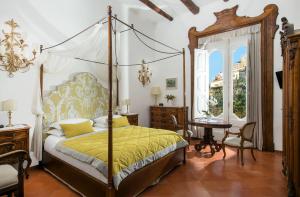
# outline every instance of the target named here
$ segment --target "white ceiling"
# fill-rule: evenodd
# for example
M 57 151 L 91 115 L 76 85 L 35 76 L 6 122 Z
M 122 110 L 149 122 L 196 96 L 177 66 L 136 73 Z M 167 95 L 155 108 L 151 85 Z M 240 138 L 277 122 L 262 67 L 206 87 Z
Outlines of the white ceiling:
M 189 11 L 188 10 L 183 3 L 179 0 L 150 0 L 159 7 L 161 8 L 169 14 L 174 17 L 177 15 L 179 15 L 187 11 Z M 138 0 L 115 0 L 120 4 L 127 5 L 133 8 L 137 8 L 143 10 L 151 10 L 148 7 Z M 201 7 L 208 4 L 212 3 L 216 1 L 223 1 L 221 0 L 193 0 L 195 4 L 199 6 L 200 8 L 200 13 L 201 11 Z
M 170 6 L 183 5 L 181 1 L 179 0 L 150 0 L 154 3 L 159 6 L 163 6 L 168 5 Z M 141 5 L 145 5 L 138 0 L 115 0 L 118 1 L 120 3 L 124 3 L 124 4 L 140 6 Z M 208 4 L 219 0 L 193 0 L 193 2 L 199 6 L 207 5 Z
M 158 14 L 154 11 L 138 0 L 113 0 L 119 5 L 124 5 L 128 6 L 131 10 L 135 12 L 135 14 L 147 19 L 147 21 L 152 22 L 158 22 L 162 20 L 167 20 L 162 16 Z M 170 15 L 176 20 L 176 17 L 182 14 L 186 13 L 190 13 L 192 14 L 184 4 L 179 0 L 151 0 L 151 1 L 163 10 Z M 202 8 L 202 7 L 211 3 L 218 1 L 224 1 L 222 0 L 193 0 L 194 3 L 200 7 L 200 13 Z

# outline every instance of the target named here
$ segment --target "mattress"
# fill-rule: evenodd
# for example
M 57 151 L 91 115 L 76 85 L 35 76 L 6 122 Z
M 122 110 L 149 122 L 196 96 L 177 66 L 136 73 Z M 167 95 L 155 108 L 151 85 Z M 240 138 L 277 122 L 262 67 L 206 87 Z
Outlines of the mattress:
M 73 166 L 90 175 L 98 180 L 102 181 L 102 182 L 107 184 L 107 178 L 100 172 L 95 168 L 92 166 L 86 163 L 80 161 L 72 157 L 57 151 L 55 148 L 56 145 L 62 140 L 67 139 L 64 137 L 60 137 L 52 135 L 49 135 L 45 140 L 44 146 L 44 150 L 48 153 L 65 162 Z M 105 130 L 105 129 L 98 128 L 94 128 L 96 132 L 101 132 Z
M 131 125 L 131 126 L 122 127 L 114 129 L 114 147 L 113 152 L 114 156 L 113 161 L 113 180 L 115 188 L 118 189 L 118 187 L 123 180 L 132 173 L 178 149 L 186 147 L 188 144 L 181 136 L 172 131 L 135 126 Z M 108 176 L 107 171 L 108 173 L 108 151 L 107 143 L 108 131 L 98 133 L 91 133 L 84 136 L 79 136 L 74 138 L 70 138 L 61 141 L 56 145 L 55 149 L 60 152 L 90 165 L 99 170 L 106 177 Z

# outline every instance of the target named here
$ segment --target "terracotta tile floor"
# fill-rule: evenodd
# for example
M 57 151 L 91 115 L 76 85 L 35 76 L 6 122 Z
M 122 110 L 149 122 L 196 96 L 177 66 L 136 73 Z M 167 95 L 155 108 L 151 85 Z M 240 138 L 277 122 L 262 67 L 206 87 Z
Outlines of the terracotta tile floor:
M 281 155 L 278 153 L 270 153 L 255 151 L 257 162 L 253 161 L 249 151 L 245 151 L 245 165 L 241 166 L 236 156 L 236 151 L 233 149 L 227 149 L 227 155 L 226 160 L 222 160 L 223 153 L 221 152 L 215 154 L 212 158 L 208 158 L 202 153 L 197 152 L 191 147 L 187 155 L 187 163 L 175 169 L 171 173 L 161 180 L 159 184 L 146 190 L 139 196 L 146 197 L 155 197 L 164 196 L 179 197 L 184 196 L 193 197 L 197 196 L 206 197 L 236 197 L 240 196 L 245 197 L 282 197 L 287 196 L 286 182 L 285 178 L 281 173 Z M 30 178 L 25 183 L 25 197 L 72 197 L 78 195 L 44 171 L 35 169 L 30 171 Z

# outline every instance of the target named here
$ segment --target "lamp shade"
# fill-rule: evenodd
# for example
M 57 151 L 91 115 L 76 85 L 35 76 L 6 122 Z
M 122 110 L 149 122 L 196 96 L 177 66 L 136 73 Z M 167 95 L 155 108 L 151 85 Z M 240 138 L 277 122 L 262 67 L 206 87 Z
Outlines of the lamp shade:
M 122 105 L 130 105 L 130 99 L 125 99 L 122 101 Z
M 12 111 L 16 110 L 16 104 L 15 100 L 11 99 L 7 100 L 6 100 L 2 102 L 2 111 Z
M 160 87 L 152 87 L 151 90 L 151 94 L 154 95 L 160 95 L 161 94 L 161 90 Z

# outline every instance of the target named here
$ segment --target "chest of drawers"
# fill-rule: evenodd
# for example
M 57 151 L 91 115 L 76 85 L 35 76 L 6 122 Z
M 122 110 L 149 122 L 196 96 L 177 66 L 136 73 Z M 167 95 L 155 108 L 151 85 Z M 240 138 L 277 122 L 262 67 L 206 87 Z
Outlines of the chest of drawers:
M 13 149 L 14 150 L 24 150 L 28 152 L 29 152 L 29 131 L 30 127 L 27 125 L 24 125 L 20 126 L 4 128 L 0 129 L 0 144 L 3 143 L 9 142 L 14 144 Z M 0 154 L 7 152 L 7 150 L 1 149 L 0 150 Z
M 184 107 L 168 107 L 154 106 L 150 106 L 150 126 L 153 128 L 158 128 L 162 129 L 173 130 L 175 129 L 171 119 L 171 115 L 174 115 L 177 119 L 179 126 L 183 127 L 184 122 L 184 118 L 186 115 L 186 120 L 188 120 L 187 117 L 188 106 L 184 111 Z

